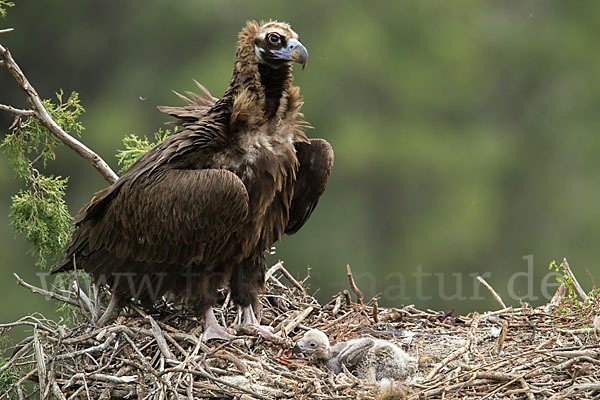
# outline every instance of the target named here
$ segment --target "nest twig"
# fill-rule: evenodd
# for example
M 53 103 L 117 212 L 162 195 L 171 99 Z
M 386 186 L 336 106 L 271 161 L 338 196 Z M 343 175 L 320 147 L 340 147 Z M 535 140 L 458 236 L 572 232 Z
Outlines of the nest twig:
M 183 308 L 176 308 L 166 302 L 159 304 L 151 314 L 133 311 L 107 326 L 97 328 L 89 317 L 90 310 L 98 307 L 92 295 L 77 284 L 72 292 L 64 290 L 54 299 L 67 302 L 80 317 L 75 326 L 70 327 L 33 315 L 8 324 L 0 324 L 0 331 L 23 325 L 31 330 L 31 336 L 15 346 L 12 357 L 0 369 L 0 373 L 13 373 L 15 382 L 0 398 L 12 393 L 23 398 L 25 392 L 39 392 L 39 397 L 69 398 L 210 399 L 338 398 L 343 399 L 377 399 L 392 398 L 390 388 L 348 377 L 344 380 L 336 377 L 323 365 L 308 359 L 293 357 L 287 348 L 252 337 L 242 337 L 226 343 L 218 342 L 202 343 L 197 332 L 199 321 Z M 323 306 L 279 264 L 270 274 L 267 292 L 262 299 L 262 323 L 271 325 L 285 337 L 297 341 L 309 327 L 322 330 L 335 342 L 367 334 L 396 342 L 419 360 L 419 368 L 416 374 L 400 386 L 391 386 L 408 399 L 469 398 L 482 400 L 492 398 L 577 398 L 597 396 L 600 392 L 600 346 L 594 328 L 588 327 L 600 308 L 598 303 L 578 310 L 555 307 L 551 313 L 544 308 L 511 308 L 464 316 L 451 316 L 444 312 L 418 310 L 413 306 L 391 309 L 379 306 L 376 300 L 360 307 L 343 303 L 344 295 L 340 294 Z M 228 303 L 216 309 L 229 324 L 234 320 L 234 305 Z M 49 294 L 19 280 L 20 284 L 37 293 Z

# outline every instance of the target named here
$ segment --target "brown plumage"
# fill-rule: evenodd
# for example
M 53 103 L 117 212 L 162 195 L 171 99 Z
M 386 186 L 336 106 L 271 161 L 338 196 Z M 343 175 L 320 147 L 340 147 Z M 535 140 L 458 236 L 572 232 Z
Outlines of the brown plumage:
M 258 306 L 258 296 L 264 287 L 264 252 L 285 233 L 292 234 L 302 226 L 313 210 L 327 183 L 333 161 L 333 153 L 329 143 L 320 139 L 308 139 L 302 131 L 307 125 L 299 111 L 302 103 L 298 88 L 292 85 L 292 61 L 306 64 L 307 52 L 287 24 L 275 22 L 263 24 L 249 21 L 238 37 L 232 81 L 221 99 L 213 98 L 202 86 L 203 96 L 188 92 L 189 97 L 181 96 L 188 104 L 183 107 L 158 107 L 162 111 L 178 118 L 179 130 L 138 159 L 116 183 L 98 193 L 75 217 L 76 230 L 72 237 L 64 262 L 54 271 L 67 271 L 75 267 L 86 270 L 99 282 L 111 287 L 115 304 L 133 297 L 149 308 L 159 296 L 168 293 L 185 302 L 197 313 L 206 315 L 204 339 L 227 337 L 229 333 L 216 325 L 211 309 L 216 302 L 218 288 L 228 284 L 234 301 L 240 306 L 242 322 L 266 334 L 258 325 L 253 312 Z

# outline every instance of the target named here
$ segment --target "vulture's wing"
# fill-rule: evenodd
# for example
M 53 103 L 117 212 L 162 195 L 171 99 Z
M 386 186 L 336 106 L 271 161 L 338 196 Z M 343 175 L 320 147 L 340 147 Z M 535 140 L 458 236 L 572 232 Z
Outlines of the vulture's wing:
M 208 249 L 215 250 L 219 243 L 223 243 L 244 221 L 248 212 L 248 194 L 241 180 L 230 171 L 217 169 L 193 170 L 166 169 L 142 184 L 126 182 L 113 192 L 104 212 L 96 212 L 92 209 L 80 220 L 69 253 L 82 251 L 83 255 L 94 253 L 106 253 L 107 258 L 129 259 L 139 262 L 178 264 L 183 266 L 190 261 L 199 262 L 212 255 L 204 253 Z M 78 247 L 78 239 L 83 239 Z
M 369 338 L 361 338 L 342 343 L 346 346 L 340 351 L 337 357 L 340 362 L 345 365 L 350 369 L 365 360 L 369 351 L 370 351 L 374 344 L 373 340 Z
M 285 230 L 285 234 L 292 234 L 298 231 L 303 225 L 309 217 L 317 204 L 319 198 L 324 191 L 328 181 L 333 163 L 333 150 L 330 144 L 326 141 L 322 139 L 312 139 L 308 142 L 299 142 L 294 144 L 299 165 L 291 206 L 289 212 L 289 220 Z

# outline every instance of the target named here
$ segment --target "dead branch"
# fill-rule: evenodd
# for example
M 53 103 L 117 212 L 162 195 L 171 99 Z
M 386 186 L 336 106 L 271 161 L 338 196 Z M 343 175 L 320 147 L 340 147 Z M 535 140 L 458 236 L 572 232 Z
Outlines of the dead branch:
M 488 289 L 496 301 L 501 305 L 502 309 L 506 309 L 506 306 L 499 295 L 497 293 L 487 282 L 483 277 L 479 276 L 477 276 L 478 281 Z
M 350 287 L 352 290 L 357 296 L 358 303 L 361 305 L 363 304 L 363 295 L 356 285 L 352 274 L 351 269 L 349 264 L 347 264 L 347 273 L 349 281 Z
M 564 258 L 563 261 L 562 266 L 563 270 L 567 275 L 570 279 L 572 285 L 577 294 L 583 301 L 587 301 L 588 297 L 587 295 L 577 280 L 570 267 L 568 263 L 566 258 Z
M 42 100 L 34 88 L 30 83 L 12 56 L 8 49 L 0 45 L 0 57 L 3 61 L 2 66 L 8 70 L 24 93 L 32 110 L 18 110 L 17 115 L 24 115 L 20 112 L 25 112 L 34 111 L 36 118 L 56 137 L 67 146 L 73 150 L 83 158 L 89 161 L 102 175 L 111 185 L 119 178 L 103 159 L 79 141 L 64 131 L 54 120 L 44 105 Z M 13 112 L 5 108 L 11 106 L 4 106 L 3 110 Z
M 71 298 L 60 295 L 59 294 L 42 289 L 27 283 L 15 273 L 12 275 L 17 279 L 17 283 L 22 286 L 29 289 L 34 293 L 40 294 L 50 298 L 52 298 L 74 306 L 79 307 L 79 303 L 75 300 Z

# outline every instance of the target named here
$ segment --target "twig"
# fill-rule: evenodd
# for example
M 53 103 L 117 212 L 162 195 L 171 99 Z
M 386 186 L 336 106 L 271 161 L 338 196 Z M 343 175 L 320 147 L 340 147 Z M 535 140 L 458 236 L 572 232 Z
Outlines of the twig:
M 34 327 L 33 344 L 37 366 L 40 393 L 44 394 L 43 393 L 46 386 L 46 365 L 45 358 L 42 346 L 39 339 L 38 328 Z
M 77 301 L 67 297 L 60 295 L 59 294 L 42 289 L 27 283 L 15 273 L 12 275 L 17 279 L 17 283 L 22 286 L 29 289 L 34 293 L 40 294 L 72 305 L 79 307 L 79 303 Z
M 497 345 L 495 351 L 495 355 L 499 355 L 502 351 L 507 333 L 508 327 L 508 321 L 504 320 L 500 334 L 498 338 Z
M 72 358 L 80 355 L 103 351 L 103 350 L 107 348 L 110 343 L 115 339 L 117 333 L 111 333 L 109 337 L 102 343 L 98 345 L 85 348 L 68 353 L 57 355 L 56 359 L 60 360 L 63 359 Z
M 349 264 L 347 264 L 347 273 L 349 281 L 350 287 L 355 294 L 357 295 L 358 303 L 362 305 L 363 303 L 363 295 L 356 285 L 352 274 L 351 269 Z
M 425 379 L 430 380 L 435 376 L 436 376 L 439 371 L 449 363 L 464 354 L 468 351 L 468 347 L 465 346 L 455 351 L 449 355 L 437 364 L 428 374 Z
M 530 387 L 525 380 L 525 379 L 522 378 L 518 380 L 523 389 L 525 390 L 528 400 L 535 400 L 535 397 Z
M 311 305 L 299 314 L 288 324 L 284 327 L 284 329 L 286 336 L 290 333 L 302 322 L 310 315 L 314 309 Z
M 55 397 L 61 400 L 66 400 L 66 398 L 64 394 L 60 389 L 55 380 L 52 384 L 52 391 Z
M 587 301 L 588 297 L 587 295 L 577 280 L 570 267 L 568 263 L 566 258 L 563 259 L 562 267 L 564 271 L 570 279 L 572 285 L 577 294 L 583 301 Z
M 14 31 L 14 28 L 8 28 L 4 29 L 0 29 L 0 34 L 8 33 Z
M 373 301 L 372 316 L 375 323 L 378 323 L 379 321 L 379 317 L 378 315 L 379 311 L 378 307 L 378 303 L 377 299 L 374 298 Z
M 145 316 L 150 322 L 152 329 L 153 334 L 156 341 L 160 350 L 164 356 L 168 359 L 176 359 L 176 358 L 169 349 L 165 339 L 160 328 L 154 319 L 149 315 Z
M 342 293 L 344 293 L 343 294 L 345 298 L 347 307 L 352 305 L 352 302 L 349 291 L 346 289 L 344 289 Z
M 230 387 L 234 389 L 242 392 L 247 393 L 259 399 L 266 400 L 271 400 L 271 398 L 260 394 L 251 390 L 216 377 L 212 376 L 203 370 L 201 369 L 187 369 L 176 367 L 167 369 L 158 373 L 161 375 L 172 372 L 180 372 L 187 373 L 203 377 L 217 383 Z
M 0 110 L 2 111 L 6 111 L 16 115 L 23 116 L 32 116 L 36 115 L 34 110 L 26 109 L 21 109 L 15 108 L 9 105 L 0 104 Z
M 501 298 L 493 288 L 487 283 L 483 277 L 479 276 L 477 276 L 478 281 L 488 289 L 496 301 L 501 305 L 502 309 L 506 309 L 506 305 L 504 303 Z
M 341 306 L 342 296 L 338 294 L 336 297 L 335 303 L 334 307 L 332 311 L 332 316 L 334 316 L 335 317 L 338 313 L 340 309 Z
M 75 373 L 63 387 L 68 387 L 72 385 L 76 380 L 82 380 L 87 379 L 95 381 L 100 381 L 118 384 L 124 384 L 134 382 L 140 378 L 136 375 L 130 376 L 123 376 L 119 377 L 111 375 L 103 374 L 95 374 Z
M 110 184 L 114 183 L 118 178 L 117 174 L 113 171 L 103 159 L 83 144 L 73 137 L 65 132 L 54 120 L 44 105 L 40 97 L 34 88 L 29 82 L 20 68 L 8 50 L 0 44 L 0 57 L 4 60 L 3 67 L 9 70 L 14 79 L 24 92 L 29 104 L 35 112 L 35 114 L 42 124 L 55 136 L 66 145 L 92 164 Z
M 289 281 L 295 287 L 300 290 L 301 293 L 306 293 L 304 288 L 289 272 L 284 266 L 281 260 L 268 270 L 266 274 L 266 280 L 268 280 L 275 272 L 280 271 Z

